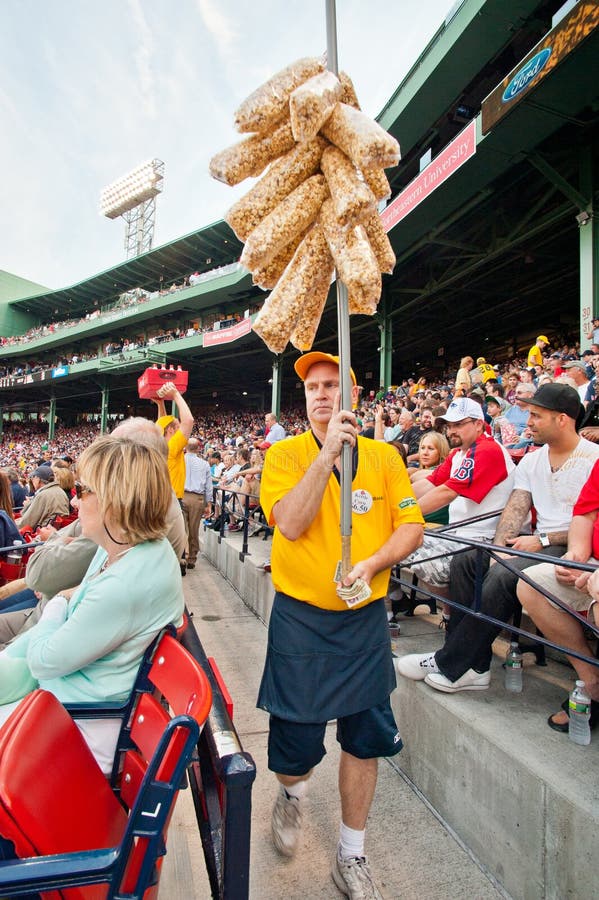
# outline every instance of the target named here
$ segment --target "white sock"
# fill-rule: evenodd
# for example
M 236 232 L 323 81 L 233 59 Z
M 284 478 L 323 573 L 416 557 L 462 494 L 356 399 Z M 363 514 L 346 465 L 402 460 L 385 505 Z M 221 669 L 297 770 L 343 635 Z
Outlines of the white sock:
M 341 821 L 340 828 L 340 836 L 338 848 L 338 852 L 339 858 L 344 860 L 352 858 L 364 856 L 365 830 L 356 830 L 347 826 Z
M 283 790 L 285 791 L 288 797 L 292 797 L 300 800 L 305 796 L 307 789 L 308 783 L 307 779 L 296 782 L 289 786 L 282 785 Z

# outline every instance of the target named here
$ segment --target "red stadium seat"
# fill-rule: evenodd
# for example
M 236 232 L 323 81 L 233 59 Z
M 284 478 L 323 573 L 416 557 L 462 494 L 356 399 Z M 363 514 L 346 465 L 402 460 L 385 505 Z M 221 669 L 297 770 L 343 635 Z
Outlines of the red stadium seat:
M 126 727 L 128 748 L 122 752 L 120 763 L 120 787 L 115 795 L 69 714 L 52 694 L 38 689 L 23 700 L 0 730 L 0 834 L 13 842 L 18 859 L 0 862 L 0 896 L 16 896 L 37 891 L 47 900 L 101 900 L 122 897 L 150 900 L 157 897 L 161 858 L 165 851 L 166 831 L 182 779 L 211 706 L 211 688 L 201 667 L 173 636 L 165 634 L 156 647 L 148 677 L 154 692 L 140 692 Z

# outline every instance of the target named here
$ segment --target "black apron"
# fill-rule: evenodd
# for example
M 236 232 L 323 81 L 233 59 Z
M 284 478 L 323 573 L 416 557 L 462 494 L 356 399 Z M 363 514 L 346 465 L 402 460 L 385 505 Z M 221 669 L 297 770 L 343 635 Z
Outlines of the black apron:
M 353 714 L 383 703 L 396 686 L 384 598 L 375 601 L 357 610 L 338 611 L 324 610 L 281 593 L 276 593 L 269 625 L 267 656 L 258 698 L 257 706 L 284 720 L 308 723 L 318 723 Z

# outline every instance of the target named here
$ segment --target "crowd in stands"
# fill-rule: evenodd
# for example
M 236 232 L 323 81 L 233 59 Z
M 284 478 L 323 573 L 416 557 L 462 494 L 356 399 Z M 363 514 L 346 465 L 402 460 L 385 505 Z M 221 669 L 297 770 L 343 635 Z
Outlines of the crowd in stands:
M 525 427 L 527 416 L 523 400 L 544 383 L 557 379 L 576 388 L 582 401 L 588 404 L 595 397 L 595 372 L 599 371 L 599 348 L 596 344 L 580 358 L 577 343 L 571 342 L 557 348 L 548 346 L 540 364 L 529 366 L 525 357 L 517 357 L 501 365 L 488 363 L 483 357 L 464 357 L 459 369 L 467 373 L 469 382 L 457 387 L 457 376 L 450 370 L 435 378 L 409 377 L 394 385 L 374 391 L 362 391 L 357 412 L 360 427 L 367 436 L 375 436 L 375 426 L 383 428 L 376 436 L 391 442 L 404 435 L 409 464 L 417 465 L 418 444 L 424 433 L 440 429 L 433 423 L 455 396 L 469 395 L 483 406 L 487 426 L 486 430 L 506 446 L 531 443 Z M 86 424 L 70 428 L 59 426 L 52 442 L 47 442 L 47 423 L 25 424 L 14 422 L 5 424 L 3 439 L 0 445 L 0 465 L 31 466 L 43 458 L 66 455 L 75 459 L 97 434 L 99 426 Z M 256 411 L 220 410 L 214 413 L 197 416 L 193 433 L 199 440 L 202 448 L 224 450 L 241 438 L 247 446 L 252 446 L 253 437 L 264 429 L 263 414 Z M 308 426 L 303 407 L 282 410 L 281 425 L 288 434 L 300 433 Z M 139 345 L 126 339 L 112 342 L 104 347 L 105 354 L 115 355 Z M 183 335 L 183 329 L 156 332 L 155 341 L 172 340 Z
M 214 329 L 215 322 L 221 328 L 230 327 L 243 319 L 239 312 L 222 318 L 218 317 L 203 324 L 199 321 L 188 321 L 170 328 L 162 328 L 151 330 L 146 334 L 133 337 L 117 337 L 91 352 L 82 352 L 76 351 L 55 357 L 49 365 L 46 361 L 29 361 L 12 364 L 0 365 L 0 377 L 15 377 L 32 374 L 51 369 L 106 357 L 119 357 L 125 360 L 127 353 L 137 350 L 155 347 L 173 341 L 205 333 Z M 257 311 L 257 307 L 250 307 L 249 311 L 250 315 Z
M 224 314 L 220 311 L 212 311 L 168 328 L 160 328 L 132 336 L 121 336 L 90 349 L 69 350 L 53 358 L 51 364 L 47 360 L 32 360 L 13 363 L 0 364 L 0 377 L 18 377 L 68 365 L 72 365 L 108 356 L 123 355 L 130 351 L 152 347 L 175 340 L 229 327 L 241 321 L 246 311 Z M 56 334 L 63 330 L 80 327 L 95 320 L 102 321 L 104 316 L 109 322 L 118 310 L 134 309 L 140 305 L 162 296 L 168 296 L 229 272 L 239 264 L 234 263 L 202 273 L 196 272 L 184 277 L 180 284 L 174 283 L 157 291 L 149 292 L 139 288 L 122 293 L 114 304 L 95 308 L 80 318 L 40 324 L 28 329 L 23 335 L 0 336 L 0 353 L 2 347 L 13 347 Z M 247 312 L 251 315 L 259 310 L 259 306 L 251 306 Z
M 574 576 L 564 561 L 594 562 L 599 554 L 595 525 L 599 511 L 599 424 L 597 386 L 599 345 L 581 355 L 573 343 L 557 349 L 541 334 L 526 357 L 499 366 L 481 357 L 463 357 L 454 377 L 446 372 L 442 379 L 406 378 L 401 384 L 362 393 L 355 413 L 359 434 L 394 445 L 408 467 L 414 492 L 426 521 L 449 525 L 457 539 L 486 541 L 525 552 L 566 558 L 555 570 L 539 572 L 539 583 L 585 612 L 599 597 L 599 578 Z M 99 449 L 110 459 L 121 459 L 120 434 L 132 467 L 137 455 L 129 440 L 163 448 L 165 461 L 175 429 L 162 404 L 156 426 L 149 418 L 122 421 L 109 437 L 100 436 L 98 424 L 59 428 L 50 442 L 45 423 L 6 422 L 0 446 L 0 506 L 10 528 L 14 509 L 23 508 L 23 523 L 37 529 L 48 543 L 56 536 L 51 524 L 55 516 L 68 516 L 70 502 L 87 512 L 85 540 L 94 539 L 94 554 L 83 554 L 88 573 L 77 571 L 84 584 L 107 565 L 120 565 L 123 547 L 142 547 L 152 534 L 164 534 L 168 502 L 162 491 L 162 514 L 132 534 L 124 511 L 99 528 L 98 509 L 106 509 L 108 477 Z M 190 437 L 185 484 L 172 494 L 177 522 L 170 540 L 183 574 L 180 512 L 199 495 L 198 517 L 228 516 L 230 532 L 242 528 L 243 509 L 232 501 L 233 494 L 249 494 L 257 507 L 263 461 L 272 443 L 307 430 L 305 408 L 287 408 L 280 417 L 260 411 L 223 410 L 188 418 L 182 448 Z M 486 690 L 491 680 L 491 645 L 500 629 L 453 610 L 448 602 L 441 613 L 446 627 L 446 645 L 436 653 L 412 654 L 397 660 L 399 676 L 421 680 L 438 691 Z M 512 569 L 485 563 L 481 611 L 508 623 L 523 598 L 545 633 L 581 654 L 587 642 L 578 624 L 565 623 L 566 613 L 549 608 L 545 597 L 523 585 L 517 573 L 539 562 L 534 557 L 518 559 Z M 427 534 L 422 546 L 402 562 L 438 595 L 467 605 L 471 601 L 476 553 L 438 536 Z M 572 663 L 587 685 L 599 721 L 599 679 L 590 665 L 573 658 Z M 64 598 L 49 608 L 59 627 L 68 620 L 69 587 Z M 549 726 L 561 732 L 569 728 L 565 713 L 550 716 Z M 173 578 L 172 552 L 163 543 L 160 553 Z M 176 618 L 181 596 L 178 588 L 167 617 Z M 194 567 L 196 550 L 190 543 L 189 569 Z M 15 615 L 22 609 L 0 606 L 0 612 Z M 28 585 L 28 602 L 37 604 L 37 597 Z M 147 548 L 136 553 L 142 563 L 151 550 Z M 151 461 L 155 472 L 163 466 L 154 455 Z M 2 624 L 10 621 L 0 614 L 0 645 L 3 639 Z M 482 512 L 490 514 L 485 520 L 470 521 Z M 533 506 L 537 522 L 529 526 Z M 43 666 L 36 681 L 43 683 Z M 190 478 L 193 465 L 198 479 Z
M 81 317 L 40 324 L 29 329 L 22 335 L 0 337 L 0 347 L 25 343 L 54 334 L 61 330 L 79 327 L 91 321 L 101 319 L 105 315 L 111 315 L 118 310 L 134 307 L 162 296 L 167 296 L 227 273 L 238 264 L 234 263 L 229 265 L 218 267 L 203 273 L 195 272 L 184 277 L 179 285 L 175 282 L 156 291 L 147 291 L 140 287 L 121 293 L 117 301 L 108 305 L 98 306 L 98 300 L 92 301 L 93 309 Z

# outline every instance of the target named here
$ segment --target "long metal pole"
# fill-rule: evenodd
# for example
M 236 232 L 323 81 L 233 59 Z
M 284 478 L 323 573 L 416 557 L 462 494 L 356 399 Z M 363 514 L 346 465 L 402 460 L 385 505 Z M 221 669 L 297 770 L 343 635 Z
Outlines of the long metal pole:
M 341 409 L 351 410 L 351 390 L 352 386 L 350 373 L 351 357 L 348 300 L 347 287 L 337 278 L 338 350 L 340 379 Z M 351 570 L 352 497 L 352 449 L 348 443 L 342 445 L 341 462 L 341 493 L 340 524 L 342 547 L 342 576 Z M 337 76 L 338 72 L 336 9 L 335 0 L 325 0 L 326 10 L 327 50 L 327 68 Z

